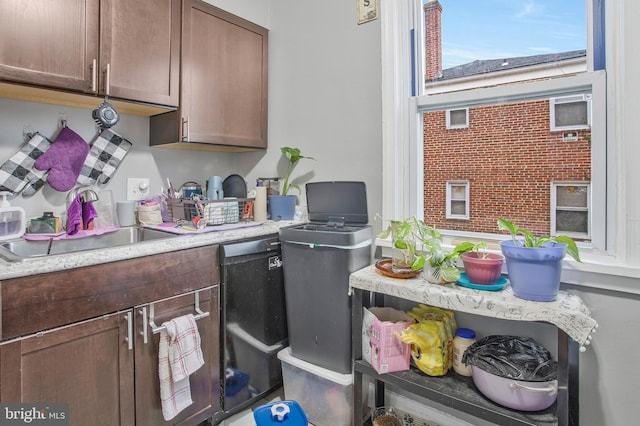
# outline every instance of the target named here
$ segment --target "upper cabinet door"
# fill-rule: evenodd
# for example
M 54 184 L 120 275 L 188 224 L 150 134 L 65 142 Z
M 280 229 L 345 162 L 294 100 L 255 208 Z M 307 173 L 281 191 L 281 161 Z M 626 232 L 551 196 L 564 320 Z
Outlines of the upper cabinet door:
M 179 101 L 180 0 L 101 0 L 100 17 L 100 85 L 99 92 L 114 97 L 170 106 L 177 106 Z
M 1 0 L 0 5 L 0 79 L 56 88 L 62 88 L 82 92 L 91 92 L 93 83 L 97 83 L 92 67 L 98 58 L 98 44 L 99 4 L 98 0 Z
M 264 28 L 198 0 L 185 0 L 183 13 L 182 44 L 182 87 L 180 103 L 182 118 L 187 123 L 183 140 L 211 144 L 253 148 L 267 148 L 267 81 L 268 59 L 268 31 Z

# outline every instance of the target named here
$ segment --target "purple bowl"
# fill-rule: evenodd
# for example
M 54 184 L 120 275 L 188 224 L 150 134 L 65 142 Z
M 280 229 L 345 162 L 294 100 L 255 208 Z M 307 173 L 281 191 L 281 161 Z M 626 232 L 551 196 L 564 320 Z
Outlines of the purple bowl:
M 474 383 L 483 395 L 493 401 L 503 406 L 517 410 L 524 411 L 539 411 L 547 409 L 556 401 L 557 397 L 558 387 L 557 380 L 539 382 L 523 381 L 501 377 L 487 372 L 472 364 L 472 375 Z

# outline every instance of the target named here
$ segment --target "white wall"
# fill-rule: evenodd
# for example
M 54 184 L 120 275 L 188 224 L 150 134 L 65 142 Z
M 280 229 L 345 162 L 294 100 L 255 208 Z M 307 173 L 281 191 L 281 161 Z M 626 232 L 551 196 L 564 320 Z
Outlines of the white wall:
M 134 149 L 126 159 L 109 188 L 122 197 L 127 176 L 142 177 L 141 172 L 152 177 L 152 190 L 158 190 L 164 177 L 169 177 L 178 184 L 190 179 L 204 180 L 210 174 L 240 173 L 251 183 L 258 177 L 280 175 L 284 165 L 280 162 L 279 147 L 285 145 L 299 146 L 304 154 L 316 157 L 316 162 L 301 162 L 293 177 L 305 176 L 314 180 L 334 180 L 355 179 L 367 182 L 370 219 L 381 210 L 381 112 L 380 21 L 357 26 L 356 21 L 356 5 L 354 1 L 328 0 L 321 3 L 296 0 L 209 0 L 213 3 L 270 29 L 269 126 L 269 150 L 251 153 L 227 154 L 170 150 L 148 147 L 148 118 L 125 116 L 115 129 L 134 142 Z M 640 322 L 638 295 L 611 290 L 590 289 L 584 285 L 603 282 L 602 278 L 584 274 L 576 285 L 565 287 L 581 295 L 601 326 L 587 351 L 580 356 L 580 407 L 581 425 L 635 425 L 640 415 L 640 405 L 635 402 L 640 375 L 634 363 L 640 353 L 640 338 L 635 328 Z M 608 18 L 621 32 L 608 43 L 620 50 L 616 60 L 624 66 L 618 76 L 609 75 L 609 80 L 618 93 L 615 120 L 621 122 L 621 132 L 615 136 L 621 140 L 621 149 L 615 160 L 620 170 L 628 207 L 619 213 L 619 226 L 636 229 L 639 222 L 637 160 L 640 156 L 635 123 L 639 117 L 636 98 L 640 93 L 635 70 L 640 69 L 640 53 L 636 47 L 640 36 L 633 20 L 640 12 L 640 2 L 616 0 L 617 16 Z M 89 111 L 0 99 L 0 162 L 9 157 L 21 143 L 23 126 L 28 123 L 48 136 L 56 129 L 58 112 L 63 110 L 69 115 L 69 125 L 87 139 L 96 133 Z M 60 203 L 58 195 L 48 191 L 28 201 L 17 199 L 31 214 L 37 214 L 51 203 Z M 615 286 L 616 282 L 640 283 L 637 277 L 618 277 L 611 275 L 606 279 Z M 638 250 L 638 239 L 631 239 L 629 250 Z

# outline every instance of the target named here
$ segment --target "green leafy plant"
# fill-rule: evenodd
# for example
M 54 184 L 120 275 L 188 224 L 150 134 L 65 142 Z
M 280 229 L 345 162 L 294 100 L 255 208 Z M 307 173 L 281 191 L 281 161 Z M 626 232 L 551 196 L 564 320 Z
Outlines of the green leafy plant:
M 567 244 L 567 253 L 578 262 L 581 262 L 577 245 L 571 237 L 564 235 L 560 235 L 555 237 L 551 237 L 547 235 L 536 236 L 530 231 L 520 228 L 514 223 L 504 219 L 500 218 L 497 221 L 499 230 L 505 230 L 510 232 L 515 246 L 518 240 L 516 236 L 520 235 L 524 237 L 521 241 L 523 241 L 523 247 L 532 248 L 537 248 L 542 247 L 544 243 L 550 242 L 554 242 Z
M 429 252 L 428 263 L 433 268 L 437 268 L 436 276 L 445 282 L 456 282 L 460 277 L 460 270 L 457 266 L 457 262 L 461 254 L 473 250 L 475 245 L 470 242 L 461 242 L 450 250 L 443 247 L 441 238 L 427 239 L 422 241 L 423 245 L 423 250 L 425 249 Z
M 405 262 L 410 265 L 412 270 L 422 270 L 426 264 L 434 268 L 439 268 L 439 275 L 445 282 L 456 282 L 460 276 L 460 271 L 455 264 L 462 253 L 472 250 L 475 246 L 472 242 L 464 242 L 457 245 L 450 251 L 443 247 L 441 233 L 436 229 L 427 225 L 421 220 L 414 216 L 403 220 L 391 220 L 388 227 L 378 234 L 379 238 L 385 239 L 392 235 L 392 247 L 403 253 Z
M 312 157 L 310 157 L 301 155 L 301 151 L 299 148 L 287 147 L 281 147 L 281 152 L 283 156 L 288 160 L 288 167 L 287 171 L 283 185 L 281 195 L 287 195 L 290 188 L 295 188 L 300 194 L 300 187 L 296 184 L 290 182 L 290 177 L 292 172 L 294 168 L 297 164 L 299 160 L 303 159 L 307 159 L 316 160 Z
M 388 227 L 378 234 L 378 238 L 387 239 L 391 234 L 392 238 L 392 247 L 403 255 L 402 263 L 410 267 L 414 270 L 419 270 L 423 269 L 425 262 L 425 255 L 417 249 L 415 242 L 419 233 L 418 229 L 421 223 L 416 217 L 412 217 L 401 220 L 390 220 Z M 376 215 L 376 219 L 381 218 L 381 215 Z

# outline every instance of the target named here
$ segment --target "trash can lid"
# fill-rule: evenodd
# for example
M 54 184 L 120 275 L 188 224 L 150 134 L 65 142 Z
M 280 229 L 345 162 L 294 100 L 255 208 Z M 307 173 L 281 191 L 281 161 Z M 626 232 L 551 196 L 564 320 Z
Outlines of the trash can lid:
M 259 426 L 283 425 L 290 426 L 308 426 L 308 420 L 306 415 L 298 403 L 292 400 L 284 400 L 282 401 L 277 401 L 255 408 L 253 413 L 255 422 Z
M 330 182 L 311 182 L 306 184 L 306 193 L 308 214 L 311 221 L 325 223 L 333 221 L 338 218 L 346 224 L 368 224 L 368 218 L 366 188 L 365 182 L 351 181 L 332 181 Z

